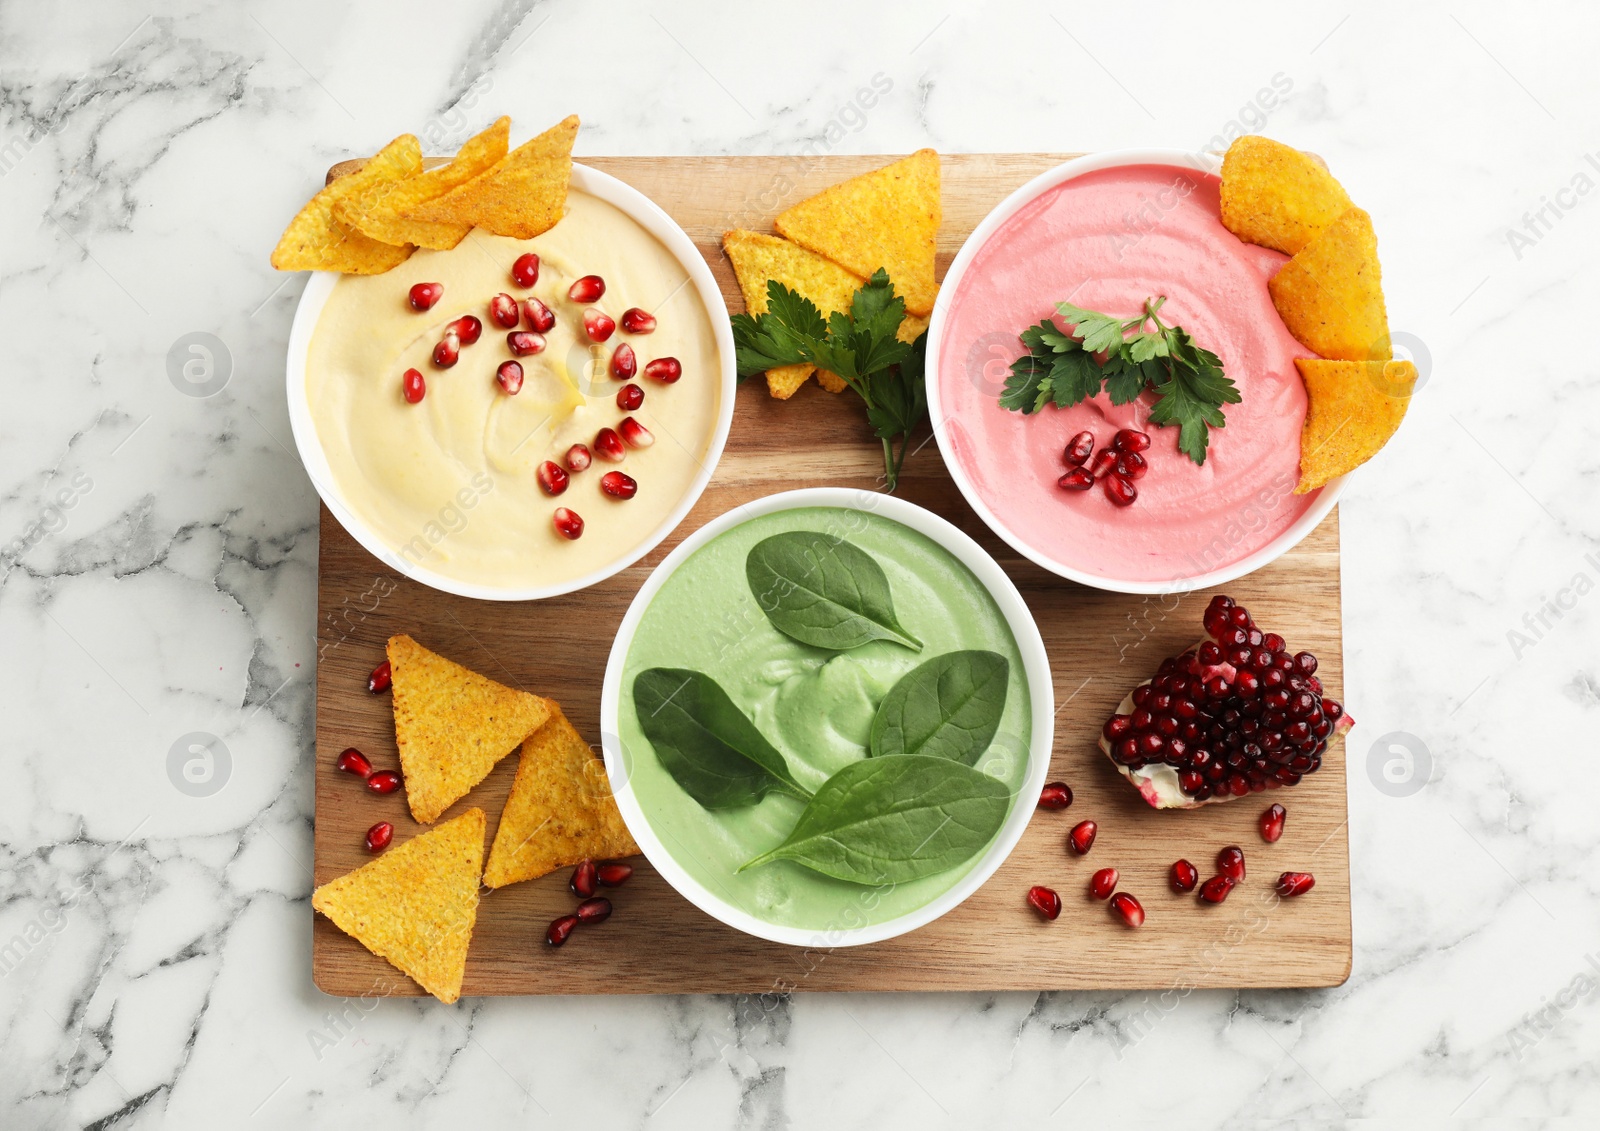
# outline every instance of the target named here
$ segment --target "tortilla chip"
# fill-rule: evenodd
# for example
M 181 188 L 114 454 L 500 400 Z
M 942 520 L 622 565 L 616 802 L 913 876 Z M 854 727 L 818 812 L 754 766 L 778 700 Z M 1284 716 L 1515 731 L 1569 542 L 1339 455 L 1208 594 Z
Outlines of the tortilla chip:
M 271 265 L 280 271 L 322 270 L 365 275 L 384 273 L 408 258 L 414 249 L 410 246 L 394 246 L 375 240 L 336 218 L 335 211 L 340 203 L 349 200 L 359 207 L 373 205 L 385 198 L 397 185 L 418 172 L 421 166 L 420 144 L 414 135 L 402 134 L 355 172 L 339 178 L 316 194 L 287 227 L 271 257 Z
M 1220 205 L 1222 224 L 1242 240 L 1295 255 L 1354 205 L 1337 180 L 1314 158 L 1282 143 L 1249 134 L 1232 142 L 1224 158 L 1221 174 Z
M 1295 493 L 1303 495 L 1354 469 L 1374 456 L 1395 433 L 1406 411 L 1418 375 L 1411 361 L 1346 361 L 1297 358 L 1296 364 L 1307 391 L 1308 407 L 1301 440 L 1301 479 Z
M 603 765 L 557 707 L 549 722 L 524 741 L 516 777 L 498 826 L 483 881 L 491 889 L 534 878 L 586 859 L 604 859 L 635 855 L 640 851 L 627 829 L 614 800 Z
M 435 199 L 421 203 L 404 215 L 409 220 L 481 227 L 494 234 L 528 240 L 552 228 L 563 216 L 572 166 L 571 153 L 580 121 L 575 114 L 509 153 L 486 172 Z
M 794 395 L 817 368 L 813 365 L 805 363 L 779 367 L 766 371 L 765 376 L 770 396 L 776 399 L 788 399 Z
M 389 639 L 386 653 L 391 664 L 395 728 L 408 803 L 414 819 L 425 824 L 432 822 L 487 775 L 497 763 L 549 719 L 555 705 L 531 693 L 513 690 L 429 651 L 404 634 Z
M 847 382 L 840 376 L 830 371 L 824 370 L 817 370 L 817 382 L 826 390 L 831 393 L 838 394 L 849 388 Z
M 773 223 L 780 234 L 834 261 L 864 279 L 883 267 L 912 315 L 931 316 L 935 294 L 935 238 L 941 221 L 940 170 L 937 152 L 925 148 L 886 167 L 843 182 L 797 204 L 778 215 Z
M 1387 360 L 1392 356 L 1375 235 L 1368 213 L 1352 207 L 1290 260 L 1269 281 L 1269 293 L 1284 324 L 1298 341 L 1323 358 L 1354 361 Z
M 467 141 L 449 163 L 420 173 L 399 184 L 382 200 L 365 207 L 359 199 L 343 199 L 334 209 L 335 218 L 382 242 L 399 245 L 408 244 L 442 250 L 454 248 L 471 230 L 470 225 L 458 225 L 406 219 L 405 214 L 424 203 L 438 198 L 485 172 L 507 155 L 510 118 L 503 115 L 487 129 Z
M 486 822 L 484 811 L 477 808 L 388 850 L 377 859 L 314 890 L 311 905 L 374 954 L 384 958 L 444 1004 L 458 1000 L 476 916 Z

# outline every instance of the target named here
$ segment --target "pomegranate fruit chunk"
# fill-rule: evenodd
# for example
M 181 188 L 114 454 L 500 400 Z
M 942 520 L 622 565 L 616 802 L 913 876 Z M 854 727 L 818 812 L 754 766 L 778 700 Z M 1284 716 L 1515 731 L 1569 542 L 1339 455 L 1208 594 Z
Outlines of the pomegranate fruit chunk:
M 1104 868 L 1095 872 L 1091 878 L 1089 890 L 1093 898 L 1103 900 L 1109 898 L 1115 890 L 1119 875 L 1116 868 Z
M 1188 860 L 1180 859 L 1172 864 L 1169 875 L 1169 882 L 1174 892 L 1185 893 L 1194 889 L 1198 881 L 1198 871 Z
M 675 383 L 682 377 L 682 364 L 675 358 L 671 357 L 656 358 L 645 365 L 644 372 L 646 376 L 665 384 Z
M 1113 437 L 1111 447 L 1121 452 L 1138 453 L 1145 451 L 1151 446 L 1151 440 L 1147 433 L 1129 429 L 1120 429 Z
M 597 275 L 586 275 L 576 280 L 569 288 L 568 295 L 572 301 L 586 304 L 595 302 L 604 295 L 606 288 L 603 278 Z
M 370 775 L 372 771 L 370 760 L 357 748 L 347 748 L 338 755 L 336 761 L 336 768 L 341 771 L 355 775 L 364 779 Z
M 608 315 L 596 308 L 590 307 L 584 311 L 582 321 L 586 336 L 593 342 L 602 343 L 608 340 L 615 331 L 615 321 Z
M 526 356 L 543 352 L 547 345 L 546 340 L 542 335 L 536 332 L 522 331 L 514 331 L 506 335 L 507 346 L 514 356 Z
M 580 442 L 571 446 L 565 454 L 564 460 L 567 470 L 576 473 L 586 470 L 592 464 L 592 455 L 589 448 Z
M 1199 896 L 1202 901 L 1214 904 L 1218 904 L 1224 901 L 1235 885 L 1236 881 L 1225 875 L 1217 875 L 1208 880 L 1200 887 Z
M 442 284 L 435 282 L 422 282 L 414 285 L 410 288 L 408 295 L 409 303 L 414 310 L 423 311 L 431 309 L 441 299 L 443 292 Z
M 584 527 L 583 519 L 575 512 L 565 507 L 558 507 L 553 515 L 553 524 L 557 532 L 569 540 L 576 540 L 582 535 Z
M 1217 858 L 1217 866 L 1220 873 L 1237 882 L 1242 881 L 1246 878 L 1246 867 L 1245 858 L 1241 848 L 1235 845 L 1225 847 L 1219 851 Z
M 1037 807 L 1050 810 L 1064 810 L 1072 804 L 1073 796 L 1071 789 L 1063 782 L 1052 782 L 1046 784 L 1042 789 L 1040 798 Z
M 1036 885 L 1027 890 L 1027 901 L 1045 920 L 1054 920 L 1059 916 L 1062 905 L 1059 895 L 1053 890 L 1047 887 Z
M 1106 495 L 1116 506 L 1125 507 L 1131 505 L 1137 498 L 1138 492 L 1131 480 L 1118 473 L 1114 472 L 1105 477 L 1103 482 Z
M 1310 890 L 1314 885 L 1314 878 L 1312 874 L 1300 872 L 1283 872 L 1276 882 L 1275 889 L 1279 897 L 1288 898 L 1299 896 Z
M 523 385 L 524 379 L 524 371 L 520 363 L 514 360 L 508 360 L 501 363 L 497 369 L 496 380 L 504 392 L 509 395 L 514 395 L 519 392 Z
M 631 865 L 619 862 L 606 862 L 597 866 L 597 879 L 601 885 L 611 887 L 619 886 L 628 880 L 634 872 Z
M 409 403 L 414 404 L 421 402 L 425 396 L 426 388 L 422 374 L 416 368 L 409 368 L 403 373 L 402 384 L 402 391 L 404 399 Z
M 388 689 L 392 683 L 392 669 L 389 661 L 385 660 L 373 669 L 369 676 L 367 686 L 368 692 L 376 694 Z
M 533 253 L 526 253 L 516 259 L 511 269 L 511 277 L 518 286 L 525 288 L 530 288 L 536 284 L 540 273 L 540 259 L 538 255 Z
M 581 923 L 597 923 L 602 922 L 612 914 L 612 905 L 609 899 L 597 896 L 583 900 L 576 909 L 576 915 Z
M 1079 855 L 1084 855 L 1089 852 L 1094 842 L 1097 832 L 1097 824 L 1092 820 L 1086 820 L 1076 825 L 1069 833 L 1068 842 L 1072 850 Z
M 1145 914 L 1141 904 L 1135 897 L 1128 893 L 1120 892 L 1111 897 L 1110 909 L 1120 917 L 1129 928 L 1139 928 L 1144 922 Z
M 450 368 L 458 361 L 461 344 L 459 336 L 454 333 L 446 333 L 442 339 L 436 344 L 432 353 L 432 360 L 435 366 L 442 368 Z
M 384 821 L 374 824 L 367 832 L 365 838 L 365 846 L 370 853 L 379 853 L 391 843 L 394 829 L 392 823 Z
M 454 333 L 459 337 L 462 345 L 467 346 L 474 344 L 479 340 L 482 330 L 482 322 L 476 316 L 465 315 L 449 323 L 446 328 L 447 333 Z
M 384 795 L 393 793 L 399 788 L 402 782 L 400 774 L 393 770 L 384 770 L 371 773 L 366 780 L 367 789 L 376 794 Z
M 524 317 L 531 330 L 541 334 L 549 332 L 554 326 L 556 320 L 554 314 L 547 305 L 537 298 L 531 296 L 524 300 L 523 307 Z
M 631 307 L 624 312 L 621 319 L 621 324 L 624 331 L 633 334 L 649 334 L 655 330 L 657 323 L 656 317 L 638 307 Z
M 1099 747 L 1151 806 L 1158 808 L 1186 808 L 1295 784 L 1320 767 L 1329 742 L 1350 728 L 1352 720 L 1339 703 L 1323 696 L 1323 684 L 1315 677 L 1316 658 L 1309 653 L 1290 654 L 1280 635 L 1261 632 L 1245 609 L 1221 594 L 1212 599 L 1201 618 L 1208 636 L 1189 650 L 1162 661 L 1154 676 L 1127 695 L 1103 728 Z
M 636 384 L 630 382 L 622 387 L 617 393 L 616 402 L 619 408 L 625 411 L 632 411 L 641 407 L 644 401 L 644 390 Z
M 1063 459 L 1068 467 L 1079 467 L 1087 461 L 1094 449 L 1094 437 L 1091 431 L 1086 430 L 1078 433 L 1069 440 L 1063 452 Z
M 1093 475 L 1087 470 L 1081 467 L 1075 467 L 1058 479 L 1058 486 L 1064 489 L 1074 491 L 1087 491 L 1093 486 L 1095 481 Z
M 595 455 L 610 462 L 622 462 L 626 455 L 626 451 L 621 438 L 617 432 L 610 428 L 601 428 L 597 434 L 593 446 L 593 450 Z
M 492 297 L 488 307 L 491 319 L 502 328 L 512 329 L 518 325 L 521 317 L 520 307 L 514 298 L 509 294 L 502 292 Z
M 1269 843 L 1275 843 L 1280 839 L 1283 833 L 1286 819 L 1286 808 L 1280 804 L 1273 804 L 1263 811 L 1259 820 L 1260 833 L 1263 840 Z
M 643 448 L 651 446 L 655 442 L 653 434 L 632 416 L 623 418 L 618 427 L 618 431 L 627 445 L 634 448 Z
M 579 922 L 578 916 L 569 914 L 560 917 L 552 921 L 549 925 L 546 932 L 546 942 L 553 947 L 559 947 L 565 943 Z
M 586 899 L 593 896 L 596 890 L 598 879 L 598 869 L 592 860 L 584 859 L 576 865 L 569 881 L 569 886 L 573 893 L 581 898 Z
M 606 473 L 601 477 L 600 484 L 604 493 L 611 497 L 621 500 L 627 500 L 633 498 L 637 492 L 637 481 L 630 476 L 620 471 L 611 471 Z
M 553 461 L 545 460 L 536 470 L 536 480 L 543 491 L 550 496 L 558 496 L 567 490 L 570 480 L 568 473 Z
M 608 367 L 611 376 L 618 380 L 629 381 L 634 377 L 637 371 L 637 358 L 635 352 L 631 346 L 624 342 L 619 344 L 612 353 Z

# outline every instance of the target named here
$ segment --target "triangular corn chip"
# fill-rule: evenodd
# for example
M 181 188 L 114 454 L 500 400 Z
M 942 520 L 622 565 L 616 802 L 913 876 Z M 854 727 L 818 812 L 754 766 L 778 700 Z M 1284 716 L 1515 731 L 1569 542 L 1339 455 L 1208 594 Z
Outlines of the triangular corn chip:
M 321 270 L 367 275 L 384 273 L 407 259 L 414 249 L 410 246 L 393 246 L 370 237 L 334 217 L 336 208 L 342 201 L 353 201 L 360 207 L 374 206 L 395 189 L 397 185 L 421 170 L 420 144 L 415 136 L 407 133 L 395 139 L 357 171 L 339 178 L 315 195 L 287 227 L 271 257 L 271 265 L 280 271 Z
M 422 204 L 440 197 L 485 172 L 507 155 L 510 118 L 503 116 L 485 130 L 468 140 L 449 163 L 420 173 L 399 184 L 379 202 L 367 202 L 358 197 L 341 199 L 334 209 L 335 218 L 382 242 L 399 245 L 408 244 L 442 250 L 454 248 L 471 230 L 470 225 L 456 225 L 407 219 L 404 215 Z
M 1267 286 L 1283 323 L 1297 340 L 1323 358 L 1354 361 L 1387 360 L 1392 356 L 1375 235 L 1368 213 L 1352 207 L 1278 270 Z
M 490 169 L 442 196 L 418 205 L 404 216 L 410 220 L 481 227 L 493 234 L 527 240 L 552 228 L 563 216 L 572 166 L 571 151 L 580 125 L 577 116 L 571 116 L 508 154 Z
M 386 653 L 391 664 L 395 728 L 408 803 L 415 820 L 430 824 L 487 775 L 496 764 L 549 719 L 554 704 L 538 696 L 509 688 L 431 652 L 403 634 L 389 639 Z
M 886 167 L 843 182 L 797 204 L 777 216 L 773 224 L 781 235 L 834 261 L 864 279 L 884 268 L 910 314 L 931 316 L 935 294 L 935 238 L 941 221 L 940 170 L 937 152 L 925 148 Z
M 476 916 L 486 820 L 482 809 L 475 808 L 388 851 L 377 859 L 314 890 L 311 905 L 373 953 L 384 958 L 445 1004 L 458 1000 Z
M 1296 359 L 1296 365 L 1307 390 L 1308 406 L 1301 441 L 1301 478 L 1295 493 L 1305 494 L 1354 469 L 1374 456 L 1395 433 L 1406 411 L 1418 374 L 1411 361 L 1343 361 L 1316 359 Z
M 766 371 L 765 376 L 770 396 L 776 399 L 790 399 L 816 370 L 814 365 L 803 363 L 791 365 L 782 366 Z
M 1242 240 L 1294 255 L 1354 205 L 1340 184 L 1317 160 L 1294 148 L 1260 136 L 1246 135 L 1234 141 L 1225 155 L 1221 172 L 1220 211 L 1223 225 Z
M 603 765 L 558 708 L 550 720 L 523 743 L 517 774 L 497 829 L 483 881 L 491 889 L 538 877 L 585 859 L 605 859 L 636 855 L 640 851 L 622 820 Z

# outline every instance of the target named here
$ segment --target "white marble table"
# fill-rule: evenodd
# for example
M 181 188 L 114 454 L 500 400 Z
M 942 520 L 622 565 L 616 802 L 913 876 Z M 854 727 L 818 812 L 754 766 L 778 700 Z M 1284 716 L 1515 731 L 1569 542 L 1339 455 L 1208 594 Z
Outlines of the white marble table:
M 1592 7 L 1568 3 L 1510 20 L 1504 5 L 1251 6 L 1225 30 L 1197 4 L 1126 9 L 999 3 L 972 10 L 813 1 L 762 28 L 751 4 L 468 3 L 449 4 L 61 5 L 0 8 L 0 798 L 0 1126 L 141 1127 L 820 1126 L 1154 1122 L 1200 1127 L 1306 1122 L 1418 1128 L 1457 1120 L 1573 1127 L 1600 1124 L 1600 834 L 1588 796 L 1600 719 L 1600 466 L 1593 312 L 1600 152 Z M 1231 127 L 1264 131 L 1323 154 L 1377 220 L 1393 325 L 1427 378 L 1398 439 L 1354 482 L 1343 509 L 1354 885 L 1355 963 L 1348 985 L 1324 992 L 1197 993 L 1170 1009 L 1146 994 L 798 997 L 769 1013 L 717 998 L 388 1001 L 363 1014 L 310 985 L 311 741 L 317 502 L 290 445 L 281 373 L 289 323 L 304 277 L 273 274 L 266 253 L 329 163 L 415 129 L 437 153 L 503 110 L 526 132 L 571 110 L 584 116 L 579 154 L 783 153 L 820 141 L 838 152 L 1073 150 L 1149 144 L 1200 148 Z M 194 732 L 219 736 L 230 755 L 219 790 L 169 774 L 169 751 Z M 208 387 L 168 373 L 195 333 L 221 340 L 227 360 Z M 889 91 L 863 113 L 854 92 L 875 82 Z

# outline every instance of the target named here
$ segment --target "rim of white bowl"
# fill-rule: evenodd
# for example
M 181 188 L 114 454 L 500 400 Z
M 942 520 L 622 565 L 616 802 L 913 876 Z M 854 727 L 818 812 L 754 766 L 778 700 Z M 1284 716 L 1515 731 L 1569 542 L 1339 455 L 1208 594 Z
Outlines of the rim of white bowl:
M 803 947 L 863 945 L 896 937 L 932 922 L 958 906 L 992 876 L 1018 843 L 1033 814 L 1048 771 L 1053 742 L 1055 707 L 1049 659 L 1034 618 L 1013 582 L 975 541 L 946 520 L 921 507 L 884 493 L 846 488 L 806 488 L 774 494 L 739 506 L 708 522 L 680 543 L 655 569 L 634 598 L 613 642 L 603 682 L 601 706 L 602 743 L 608 777 L 626 826 L 650 862 L 682 896 L 714 918 L 745 933 L 774 942 Z M 633 792 L 619 735 L 622 674 L 638 624 L 659 590 L 689 556 L 726 531 L 766 514 L 807 507 L 832 507 L 878 514 L 929 537 L 966 566 L 989 592 L 1001 610 L 1021 656 L 1032 708 L 1027 768 L 1004 825 L 981 857 L 955 885 L 922 907 L 881 923 L 848 928 L 799 928 L 769 923 L 727 902 L 687 872 L 658 837 Z
M 687 272 L 711 323 L 719 355 L 721 401 L 714 431 L 700 470 L 680 499 L 644 541 L 602 568 L 564 582 L 540 586 L 497 587 L 462 581 L 408 561 L 379 537 L 345 501 L 334 480 L 309 410 L 305 381 L 306 361 L 316 324 L 340 274 L 314 271 L 304 290 L 291 327 L 286 371 L 289 418 L 299 456 L 317 493 L 346 531 L 375 558 L 404 576 L 435 589 L 473 599 L 507 601 L 538 600 L 577 591 L 607 579 L 643 558 L 679 526 L 703 493 L 721 457 L 731 426 L 737 385 L 731 323 L 722 293 L 709 267 L 683 229 L 659 206 L 628 184 L 599 170 L 573 163 L 571 185 L 620 209 L 661 242 Z
M 935 421 L 934 434 L 945 464 L 964 497 L 988 527 L 1023 556 L 1059 576 L 1097 589 L 1132 594 L 1160 594 L 1193 591 L 1225 583 L 1268 565 L 1298 544 L 1320 524 L 1341 497 L 1349 475 L 1330 480 L 1303 514 L 1277 538 L 1234 564 L 1204 573 L 1161 581 L 1133 581 L 1089 572 L 1054 559 L 998 519 L 984 501 L 962 465 L 950 451 L 940 422 L 945 418 L 939 372 L 942 343 L 951 302 L 937 302 L 929 327 L 926 353 L 928 369 L 927 392 L 930 420 Z M 1141 148 L 1106 151 L 1069 160 L 1031 179 L 1000 202 L 970 234 L 955 257 L 941 285 L 940 296 L 953 296 L 974 258 L 1000 226 L 1043 193 L 1079 176 L 1113 167 L 1149 164 L 1175 166 L 1210 174 L 1219 173 L 1221 162 L 1215 155 L 1173 149 Z

